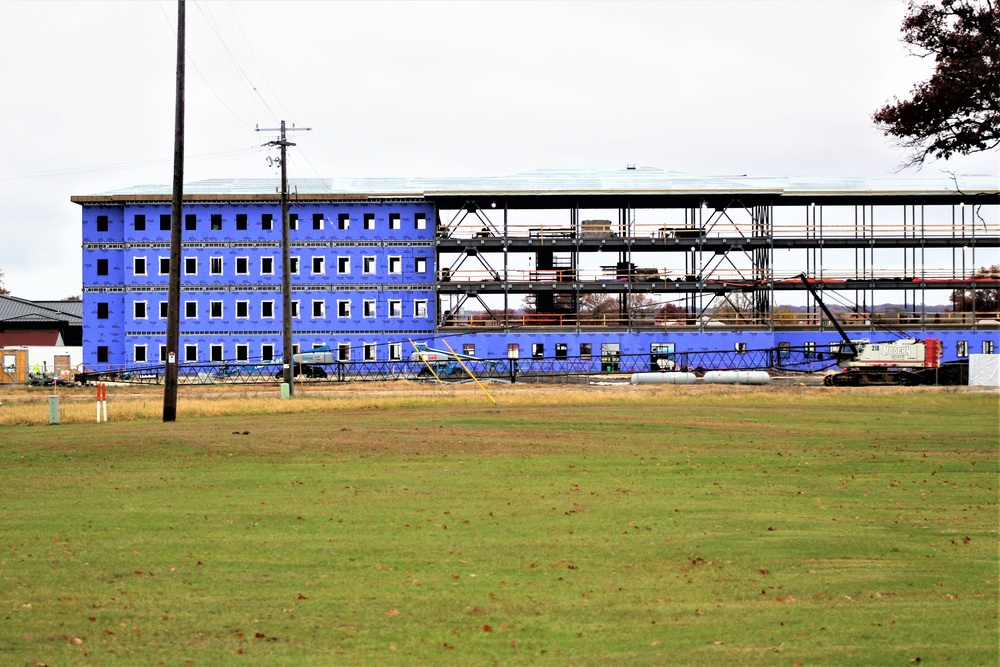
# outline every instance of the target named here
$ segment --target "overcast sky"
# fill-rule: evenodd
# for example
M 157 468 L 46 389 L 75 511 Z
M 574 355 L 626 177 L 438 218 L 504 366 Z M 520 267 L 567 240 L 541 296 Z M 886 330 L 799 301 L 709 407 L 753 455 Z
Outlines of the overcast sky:
M 905 156 L 871 125 L 871 112 L 893 96 L 905 96 L 915 82 L 928 76 L 930 63 L 908 55 L 898 36 L 904 0 L 627 2 L 190 2 L 187 7 L 186 179 L 277 176 L 255 126 L 276 127 L 281 118 L 313 131 L 296 133 L 288 170 L 291 177 L 503 175 L 558 165 L 640 165 L 705 175 L 882 175 L 896 171 Z M 140 184 L 169 184 L 172 178 L 176 2 L 0 2 L 0 112 L 5 160 L 0 170 L 0 267 L 14 296 L 52 300 L 81 293 L 80 210 L 69 198 Z M 922 172 L 998 173 L 998 152 L 927 164 Z

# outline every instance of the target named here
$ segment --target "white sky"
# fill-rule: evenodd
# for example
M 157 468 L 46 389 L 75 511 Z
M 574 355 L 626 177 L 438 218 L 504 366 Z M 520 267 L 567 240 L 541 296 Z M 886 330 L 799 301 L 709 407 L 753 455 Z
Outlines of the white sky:
M 905 156 L 873 127 L 870 114 L 893 95 L 902 96 L 929 73 L 930 63 L 908 55 L 897 31 L 906 8 L 903 0 L 824 1 L 524 2 L 192 2 L 187 5 L 186 182 L 208 178 L 277 176 L 254 126 L 275 127 L 282 118 L 314 130 L 296 133 L 288 170 L 292 177 L 501 175 L 565 164 L 643 165 L 698 174 L 805 175 L 880 175 L 896 170 Z M 0 170 L 0 269 L 12 294 L 31 299 L 55 299 L 80 293 L 80 209 L 68 198 L 139 184 L 170 184 L 172 171 L 176 2 L 0 2 L 0 106 L 6 159 Z M 998 152 L 927 164 L 923 172 L 998 173 Z

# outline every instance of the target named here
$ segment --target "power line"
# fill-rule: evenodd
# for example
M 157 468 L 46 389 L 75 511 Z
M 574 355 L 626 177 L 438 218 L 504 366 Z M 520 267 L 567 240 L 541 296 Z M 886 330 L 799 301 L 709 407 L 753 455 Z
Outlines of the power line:
M 7 181 L 34 178 L 43 178 L 105 172 L 146 167 L 156 166 L 172 162 L 172 157 L 165 157 L 133 162 L 90 166 L 9 174 L 0 175 L 0 181 Z M 195 161 L 206 160 L 237 156 L 257 152 L 257 148 L 250 149 L 242 148 L 197 155 L 186 157 L 186 161 Z
M 234 19 L 248 50 L 256 68 L 269 92 L 280 108 L 292 120 L 293 124 L 296 122 L 294 115 L 289 112 L 282 103 L 281 100 L 274 91 L 269 82 L 255 55 L 253 48 L 244 31 L 232 2 L 230 1 L 229 5 L 233 13 Z
M 228 106 L 222 98 L 215 90 L 201 71 L 191 55 L 185 49 L 185 54 L 186 60 L 190 61 L 198 75 L 205 84 L 209 90 L 216 98 L 223 107 L 235 118 L 241 123 L 249 127 L 254 126 L 240 116 Z M 170 21 L 161 5 L 158 5 L 166 21 L 176 33 L 176 29 Z
M 238 73 L 241 81 L 255 100 L 272 119 L 277 120 L 277 117 L 259 91 L 226 42 L 209 8 L 207 13 L 202 8 L 200 3 L 194 4 L 205 18 L 206 22 L 214 33 L 228 56 L 232 64 Z

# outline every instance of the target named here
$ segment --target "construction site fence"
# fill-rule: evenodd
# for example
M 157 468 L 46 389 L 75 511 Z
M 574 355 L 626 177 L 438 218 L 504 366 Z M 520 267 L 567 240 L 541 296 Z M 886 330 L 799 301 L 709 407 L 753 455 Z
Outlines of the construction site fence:
M 570 357 L 547 357 L 507 359 L 463 359 L 466 368 L 454 360 L 425 363 L 418 361 L 345 361 L 326 364 L 296 365 L 293 372 L 297 382 L 310 383 L 410 380 L 434 380 L 436 376 L 443 381 L 469 380 L 469 372 L 479 379 L 515 382 L 520 379 L 565 376 L 609 376 L 642 372 L 686 371 L 699 374 L 709 370 L 765 370 L 775 372 L 803 373 L 821 371 L 834 364 L 833 352 L 804 348 L 737 350 L 624 355 L 610 354 Z M 277 384 L 283 381 L 282 363 L 253 363 L 215 362 L 178 365 L 178 383 L 184 385 L 247 384 Z M 77 381 L 87 384 L 101 382 L 148 385 L 163 384 L 166 366 L 160 365 L 145 366 L 91 371 L 77 375 Z

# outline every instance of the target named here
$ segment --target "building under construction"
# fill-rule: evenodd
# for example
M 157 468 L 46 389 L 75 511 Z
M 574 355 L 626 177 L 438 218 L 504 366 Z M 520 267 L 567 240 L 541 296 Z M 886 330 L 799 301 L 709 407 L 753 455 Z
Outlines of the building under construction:
M 987 268 L 1000 263 L 997 177 L 991 176 L 820 178 L 729 176 L 703 177 L 630 165 L 619 169 L 561 168 L 493 178 L 293 180 L 290 218 L 293 338 L 299 351 L 327 346 L 343 364 L 375 364 L 410 360 L 414 343 L 443 344 L 469 356 L 487 359 L 574 360 L 617 371 L 618 358 L 656 359 L 683 353 L 828 348 L 841 340 L 799 277 L 803 273 L 851 337 L 876 341 L 909 337 L 941 339 L 944 361 L 993 352 L 1000 338 L 1000 313 L 975 305 L 976 296 L 1000 288 L 1000 276 Z M 278 180 L 220 179 L 184 185 L 180 361 L 187 363 L 268 363 L 281 354 L 281 207 Z M 95 370 L 163 364 L 171 210 L 171 187 L 140 186 L 73 198 L 82 208 L 85 367 Z M 950 307 L 955 293 L 963 295 L 961 310 Z

